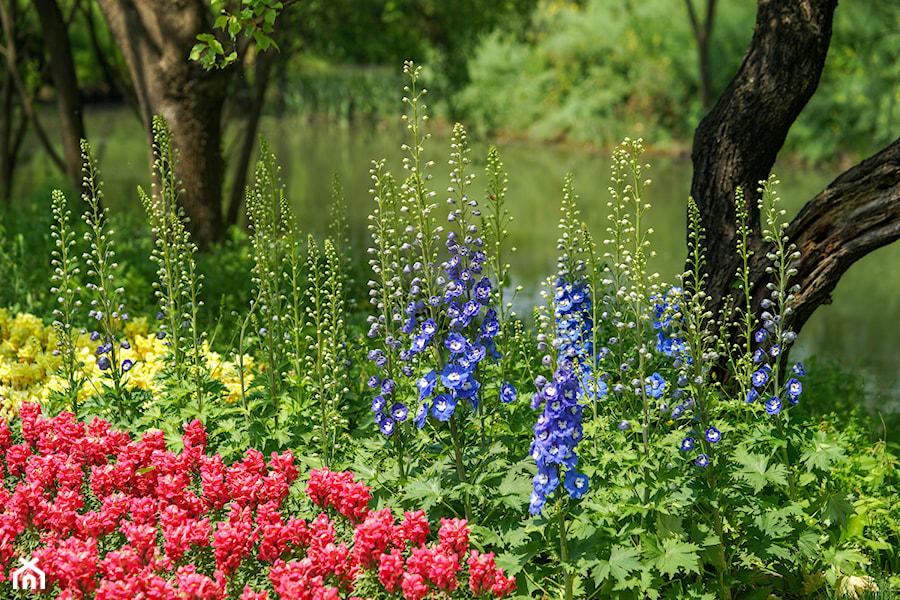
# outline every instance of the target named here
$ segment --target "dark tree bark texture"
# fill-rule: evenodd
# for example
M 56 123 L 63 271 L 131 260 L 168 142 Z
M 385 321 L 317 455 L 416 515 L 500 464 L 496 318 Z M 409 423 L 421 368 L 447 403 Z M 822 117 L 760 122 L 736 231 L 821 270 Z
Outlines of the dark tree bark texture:
M 159 114 L 165 117 L 172 131 L 174 147 L 180 152 L 180 164 L 176 172 L 184 187 L 180 202 L 190 220 L 189 228 L 199 247 L 206 250 L 210 243 L 223 237 L 222 196 L 224 164 L 221 152 L 222 110 L 227 94 L 231 70 L 207 71 L 188 58 L 197 35 L 208 31 L 211 22 L 208 0 L 99 0 L 99 5 L 122 52 L 132 77 L 148 139 L 152 141 L 152 117 Z
M 724 310 L 724 297 L 735 292 L 733 285 L 740 258 L 736 255 L 736 223 L 734 197 L 737 186 L 743 188 L 750 212 L 752 262 L 751 273 L 753 306 L 758 308 L 771 278 L 765 271 L 768 248 L 760 233 L 758 182 L 767 178 L 789 129 L 817 87 L 829 46 L 837 0 L 759 0 L 755 33 L 738 73 L 695 133 L 692 155 L 694 170 L 691 193 L 699 207 L 707 242 L 706 288 L 713 310 Z M 788 325 L 798 332 L 819 305 L 831 302 L 830 295 L 843 273 L 860 257 L 900 238 L 900 140 L 844 173 L 808 203 L 785 231 L 802 255 L 791 265 L 799 271 L 790 282 L 800 284 Z

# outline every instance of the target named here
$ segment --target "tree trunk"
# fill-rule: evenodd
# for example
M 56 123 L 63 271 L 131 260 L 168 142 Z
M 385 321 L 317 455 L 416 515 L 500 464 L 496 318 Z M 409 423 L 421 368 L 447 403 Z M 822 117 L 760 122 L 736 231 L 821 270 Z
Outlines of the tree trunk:
M 709 52 L 709 44 L 713 28 L 715 9 L 717 0 L 707 0 L 705 20 L 701 23 L 693 5 L 693 0 L 685 0 L 693 33 L 698 46 L 698 70 L 701 101 L 704 109 L 708 108 L 712 105 L 714 97 Z
M 152 117 L 158 114 L 165 117 L 172 131 L 174 147 L 180 152 L 180 162 L 175 172 L 185 188 L 179 201 L 190 221 L 189 228 L 200 249 L 207 249 L 210 243 L 223 238 L 225 230 L 222 215 L 222 196 L 224 165 L 221 153 L 221 116 L 231 70 L 207 71 L 188 57 L 197 35 L 207 31 L 211 22 L 208 2 L 204 0 L 99 0 L 99 5 L 122 52 L 132 77 L 148 139 L 152 141 Z
M 254 95 L 248 116 L 237 163 L 234 169 L 234 180 L 227 211 L 225 224 L 228 226 L 236 224 L 245 198 L 245 190 L 249 166 L 252 153 L 257 144 L 256 135 L 265 99 L 266 90 L 270 79 L 271 67 L 275 60 L 275 53 L 270 50 L 266 52 L 258 53 L 256 57 L 255 82 Z
M 694 170 L 690 193 L 700 209 L 702 226 L 706 233 L 706 288 L 713 309 L 723 309 L 723 298 L 733 292 L 734 276 L 739 265 L 736 249 L 736 213 L 733 196 L 738 186 L 743 189 L 750 212 L 751 237 L 749 244 L 754 253 L 754 268 L 759 269 L 766 254 L 760 230 L 758 182 L 767 178 L 790 127 L 816 89 L 830 42 L 832 19 L 838 0 L 759 0 L 755 33 L 740 68 L 711 111 L 700 123 L 695 133 L 692 154 Z M 758 282 L 764 288 L 764 272 Z
M 48 52 L 56 95 L 66 172 L 71 180 L 75 190 L 81 190 L 82 184 L 80 139 L 86 138 L 83 121 L 82 102 L 67 28 L 56 0 L 33 0 L 40 21 L 45 47 Z

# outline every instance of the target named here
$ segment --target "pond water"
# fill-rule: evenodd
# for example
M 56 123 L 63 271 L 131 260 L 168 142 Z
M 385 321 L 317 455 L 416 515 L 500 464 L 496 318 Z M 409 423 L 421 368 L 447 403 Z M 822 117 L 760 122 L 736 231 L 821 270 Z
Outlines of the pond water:
M 866 404 L 887 412 L 900 412 L 898 381 L 900 341 L 900 244 L 895 244 L 871 254 L 851 267 L 834 291 L 832 304 L 819 308 L 800 334 L 791 359 L 805 359 L 813 355 L 841 362 L 845 369 L 861 374 L 869 385 Z M 605 235 L 610 162 L 606 154 L 513 142 L 497 143 L 500 156 L 509 175 L 507 202 L 515 221 L 510 225 L 511 244 L 518 249 L 511 258 L 513 282 L 525 288 L 515 303 L 521 315 L 527 315 L 538 298 L 541 282 L 555 271 L 558 210 L 565 175 L 572 172 L 582 217 L 599 242 Z M 288 197 L 304 230 L 316 234 L 326 231 L 333 173 L 338 173 L 348 207 L 352 241 L 362 255 L 367 242 L 366 217 L 372 207 L 370 169 L 372 160 L 384 158 L 394 174 L 402 180 L 400 143 L 407 142 L 402 124 L 372 130 L 311 123 L 285 118 L 264 120 L 260 128 L 281 163 Z M 98 156 L 111 208 L 138 209 L 135 185 L 147 185 L 148 157 L 144 135 L 132 113 L 106 110 L 89 112 L 87 127 Z M 660 273 L 663 281 L 672 282 L 683 265 L 685 250 L 685 209 L 692 169 L 688 158 L 649 157 L 651 184 L 645 191 L 645 199 L 654 205 L 647 216 L 657 257 L 651 261 L 651 269 Z M 775 170 L 783 184 L 778 188 L 790 219 L 803 205 L 837 175 L 839 171 L 802 170 L 779 164 Z M 435 161 L 433 189 L 441 195 L 447 187 L 449 142 L 444 134 L 427 141 L 426 154 Z M 476 178 L 470 196 L 479 197 L 485 186 L 484 171 L 487 143 L 470 140 Z

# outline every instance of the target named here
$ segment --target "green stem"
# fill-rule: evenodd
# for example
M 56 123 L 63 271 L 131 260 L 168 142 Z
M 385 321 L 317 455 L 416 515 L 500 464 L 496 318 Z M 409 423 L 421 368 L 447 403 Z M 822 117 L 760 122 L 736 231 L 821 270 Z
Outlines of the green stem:
M 725 599 L 730 600 L 732 597 L 731 588 L 726 586 L 725 579 L 725 574 L 727 570 L 728 564 L 725 551 L 725 543 L 723 533 L 723 526 L 721 513 L 717 502 L 713 507 L 714 527 L 719 541 L 718 548 L 718 556 L 719 564 L 717 570 L 720 590 L 725 594 Z
M 450 417 L 449 424 L 454 451 L 454 458 L 459 481 L 462 485 L 467 483 L 463 464 L 458 431 L 454 415 Z M 464 496 L 465 513 L 467 521 L 471 523 L 472 515 L 467 492 Z
M 560 556 L 565 588 L 565 600 L 573 600 L 573 577 L 568 565 L 569 558 L 568 553 L 566 524 L 567 508 L 559 511 L 559 526 L 560 548 Z

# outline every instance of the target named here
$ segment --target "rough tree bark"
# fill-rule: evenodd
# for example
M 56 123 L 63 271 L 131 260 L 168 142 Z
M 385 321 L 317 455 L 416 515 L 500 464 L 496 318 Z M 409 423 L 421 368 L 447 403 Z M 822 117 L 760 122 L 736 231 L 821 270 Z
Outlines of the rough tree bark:
M 723 298 L 732 292 L 737 266 L 734 192 L 739 185 L 744 191 L 751 209 L 752 290 L 753 306 L 758 307 L 771 277 L 765 273 L 767 247 L 760 234 L 760 213 L 755 208 L 759 197 L 758 182 L 767 178 L 789 129 L 817 87 L 829 45 L 837 0 L 759 0 L 755 32 L 739 71 L 695 133 L 692 155 L 694 170 L 691 193 L 699 207 L 707 242 L 706 288 L 714 310 L 725 308 Z M 860 257 L 900 238 L 900 139 L 837 178 L 808 203 L 788 227 L 787 234 L 802 254 L 793 265 L 799 271 L 791 282 L 801 285 L 788 325 L 798 332 L 820 304 L 831 303 L 830 295 L 843 273 Z
M 187 59 L 198 34 L 208 31 L 211 21 L 208 0 L 99 0 L 100 8 L 123 54 L 132 78 L 148 140 L 152 141 L 152 117 L 159 114 L 166 118 L 172 131 L 174 145 L 180 153 L 180 164 L 176 172 L 184 187 L 180 202 L 190 220 L 189 227 L 194 239 L 202 249 L 207 249 L 210 243 L 223 237 L 225 228 L 222 216 L 222 195 L 224 164 L 221 152 L 222 108 L 226 98 L 231 69 L 206 71 L 198 64 Z

